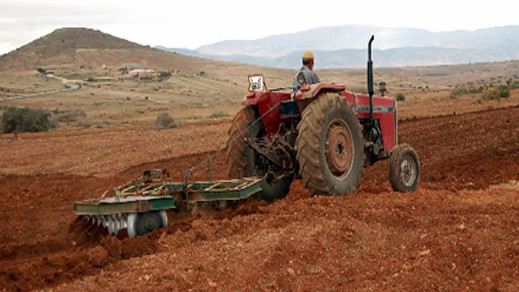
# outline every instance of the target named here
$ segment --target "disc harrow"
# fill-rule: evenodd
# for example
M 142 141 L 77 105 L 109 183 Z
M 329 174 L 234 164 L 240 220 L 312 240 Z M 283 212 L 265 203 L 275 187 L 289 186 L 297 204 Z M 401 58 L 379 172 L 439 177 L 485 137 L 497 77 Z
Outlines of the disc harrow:
M 142 177 L 110 191 L 105 191 L 99 198 L 95 198 L 91 195 L 90 199 L 74 203 L 74 213 L 95 226 L 107 229 L 110 235 L 116 235 L 121 229 L 126 229 L 129 237 L 133 237 L 145 234 L 155 229 L 166 227 L 168 223 L 167 210 L 174 209 L 185 211 L 195 208 L 198 203 L 212 203 L 217 206 L 227 205 L 227 203 L 245 200 L 261 192 L 261 179 L 252 177 L 230 180 L 195 182 L 173 182 L 167 170 L 145 170 Z

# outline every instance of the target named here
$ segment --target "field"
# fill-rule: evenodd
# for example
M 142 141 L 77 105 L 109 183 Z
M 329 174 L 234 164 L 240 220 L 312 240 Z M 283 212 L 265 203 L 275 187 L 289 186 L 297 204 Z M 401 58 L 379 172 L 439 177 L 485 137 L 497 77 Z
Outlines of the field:
M 61 291 L 130 290 L 309 290 L 328 291 L 357 290 L 493 290 L 516 291 L 519 287 L 519 209 L 519 126 L 519 91 L 513 91 L 509 99 L 479 102 L 471 97 L 448 100 L 428 99 L 400 102 L 400 139 L 417 149 L 423 167 L 419 191 L 405 194 L 393 193 L 388 182 L 388 162 L 380 163 L 366 170 L 359 193 L 344 197 L 311 197 L 298 180 L 294 183 L 287 198 L 270 204 L 252 200 L 227 211 L 190 214 L 169 213 L 170 223 L 167 228 L 135 239 L 98 234 L 88 237 L 78 231 L 72 209 L 73 201 L 88 198 L 90 191 L 97 194 L 137 177 L 144 168 L 168 168 L 179 181 L 186 169 L 200 162 L 224 144 L 230 123 L 228 118 L 191 121 L 178 128 L 152 131 L 150 123 L 120 124 L 86 127 L 71 126 L 45 133 L 22 133 L 16 141 L 10 133 L 1 136 L 0 161 L 1 208 L 5 222 L 0 226 L 0 287 L 6 290 L 52 289 Z M 221 156 L 215 162 L 216 177 L 222 177 L 223 161 Z M 196 173 L 196 178 L 206 178 L 205 169 Z
M 247 87 L 247 74 L 263 72 L 269 89 L 290 85 L 296 71 L 198 59 L 159 51 L 88 29 L 60 29 L 0 58 L 0 114 L 8 107 L 31 107 L 57 112 L 82 112 L 47 133 L 0 134 L 0 211 L 4 220 L 0 226 L 0 291 L 358 291 L 421 291 L 454 290 L 519 291 L 519 142 L 519 61 L 428 67 L 375 68 L 375 82 L 387 81 L 390 98 L 399 95 L 405 100 L 398 102 L 400 142 L 412 145 L 420 157 L 421 179 L 418 191 L 403 194 L 392 192 L 388 179 L 388 161 L 381 162 L 365 170 L 360 189 L 357 193 L 342 197 L 311 196 L 297 179 L 286 198 L 269 204 L 255 200 L 243 202 L 235 208 L 190 213 L 168 212 L 169 226 L 132 240 L 122 233 L 109 237 L 106 232 L 85 231 L 73 213 L 73 203 L 102 193 L 138 177 L 144 169 L 167 168 L 176 181 L 181 181 L 186 170 L 200 163 L 225 144 L 232 117 L 236 114 Z M 323 82 L 346 83 L 348 90 L 366 92 L 364 69 L 317 71 Z M 150 69 L 168 76 L 148 79 L 131 78 L 119 70 L 123 63 L 145 61 Z M 225 178 L 223 154 L 212 160 L 212 168 L 202 167 L 194 173 L 193 179 Z M 181 123 L 178 128 L 158 130 L 151 128 L 158 115 L 165 112 Z M 485 99 L 485 92 L 508 83 L 512 84 L 509 98 Z M 46 76 L 35 69 L 46 69 Z

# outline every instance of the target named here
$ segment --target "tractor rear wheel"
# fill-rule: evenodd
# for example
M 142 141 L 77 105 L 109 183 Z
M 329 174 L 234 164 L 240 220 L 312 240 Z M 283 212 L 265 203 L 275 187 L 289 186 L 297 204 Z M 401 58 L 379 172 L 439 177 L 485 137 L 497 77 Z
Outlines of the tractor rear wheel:
M 301 121 L 298 126 L 298 136 L 296 141 L 297 157 L 300 167 L 300 172 L 306 188 L 313 194 L 318 194 L 338 196 L 355 192 L 360 184 L 363 168 L 363 151 L 364 143 L 357 115 L 343 97 L 333 93 L 329 93 L 318 97 L 303 112 Z
M 261 117 L 253 107 L 248 106 L 241 109 L 235 117 L 229 130 L 228 141 L 230 143 L 227 149 L 227 155 L 226 159 L 227 167 L 227 171 L 229 178 L 237 178 L 249 176 L 254 176 L 263 177 L 262 185 L 262 192 L 260 196 L 261 200 L 271 201 L 283 198 L 288 194 L 293 177 L 280 174 L 273 181 L 269 182 L 264 178 L 269 168 L 262 161 L 257 153 L 246 144 L 245 139 L 252 140 L 265 137 L 266 133 L 262 120 L 254 124 L 252 123 Z M 234 139 L 239 135 L 239 139 Z
M 420 171 L 420 166 L 417 154 L 412 147 L 406 144 L 402 144 L 397 146 L 391 151 L 390 166 L 390 171 L 389 178 L 394 191 L 403 192 L 407 192 L 416 190 L 419 181 Z

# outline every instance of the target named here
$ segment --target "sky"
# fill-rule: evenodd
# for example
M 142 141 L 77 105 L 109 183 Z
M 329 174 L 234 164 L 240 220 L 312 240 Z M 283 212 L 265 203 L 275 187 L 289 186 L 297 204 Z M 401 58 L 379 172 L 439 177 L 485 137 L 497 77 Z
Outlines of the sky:
M 4 54 L 62 27 L 86 27 L 100 30 L 106 33 L 145 45 L 195 49 L 203 45 L 231 39 L 256 39 L 273 35 L 297 32 L 319 27 L 342 25 L 371 25 L 383 27 L 412 27 L 435 31 L 470 30 L 499 26 L 519 24 L 519 18 L 511 0 L 476 1 L 454 0 L 415 1 L 393 0 L 359 0 L 355 1 L 305 0 L 292 1 L 272 0 L 228 0 L 214 1 L 198 0 L 172 0 L 168 1 L 148 0 L 135 1 L 131 0 L 48 0 L 44 1 L 28 0 L 0 0 L 0 54 Z

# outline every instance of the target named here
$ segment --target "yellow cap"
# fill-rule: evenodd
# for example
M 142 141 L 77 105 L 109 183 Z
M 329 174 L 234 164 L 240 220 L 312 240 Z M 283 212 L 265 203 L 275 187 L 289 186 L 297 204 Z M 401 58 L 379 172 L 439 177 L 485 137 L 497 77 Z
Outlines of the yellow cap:
M 310 50 L 306 50 L 302 56 L 302 59 L 309 59 L 313 60 L 314 58 L 313 52 Z

